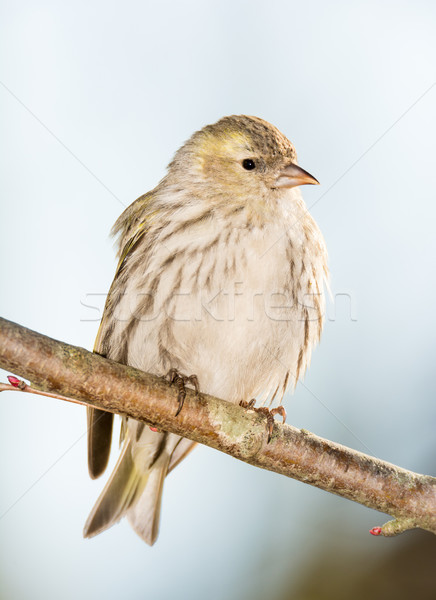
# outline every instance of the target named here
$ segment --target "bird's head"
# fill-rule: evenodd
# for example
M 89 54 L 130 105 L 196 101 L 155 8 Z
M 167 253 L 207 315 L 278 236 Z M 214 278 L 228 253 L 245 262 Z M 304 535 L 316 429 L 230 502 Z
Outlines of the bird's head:
M 291 143 L 277 128 L 260 118 L 242 115 L 225 117 L 214 124 L 207 126 L 193 135 L 191 139 L 179 150 L 170 166 L 170 172 L 176 173 L 180 181 L 180 176 L 201 188 L 201 195 L 213 201 L 237 203 L 270 203 L 282 196 L 285 190 L 304 184 L 318 184 L 317 180 L 305 170 L 298 166 L 295 149 Z

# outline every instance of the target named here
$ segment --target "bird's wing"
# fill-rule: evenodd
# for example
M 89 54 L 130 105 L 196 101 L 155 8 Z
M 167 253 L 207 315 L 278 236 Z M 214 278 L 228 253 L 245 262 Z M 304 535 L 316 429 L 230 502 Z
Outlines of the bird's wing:
M 94 346 L 94 352 L 106 356 L 107 350 L 103 344 L 104 337 L 110 325 L 114 301 L 114 294 L 115 284 L 123 270 L 128 257 L 137 244 L 141 240 L 148 228 L 147 213 L 146 206 L 151 199 L 153 193 L 148 193 L 136 200 L 124 211 L 115 224 L 112 230 L 113 235 L 119 235 L 119 260 L 115 276 L 107 297 L 103 314 Z M 104 472 L 109 459 L 112 435 L 113 417 L 112 413 L 100 410 L 92 407 L 87 407 L 87 417 L 88 463 L 89 475 L 94 479 L 98 477 Z

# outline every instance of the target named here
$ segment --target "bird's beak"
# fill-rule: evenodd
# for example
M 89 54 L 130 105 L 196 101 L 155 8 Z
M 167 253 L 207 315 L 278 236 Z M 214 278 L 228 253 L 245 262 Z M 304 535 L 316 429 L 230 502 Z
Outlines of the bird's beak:
M 290 188 L 306 184 L 319 184 L 318 180 L 306 171 L 297 165 L 293 163 L 291 163 L 283 169 L 280 173 L 278 178 L 276 182 L 276 187 L 281 188 Z

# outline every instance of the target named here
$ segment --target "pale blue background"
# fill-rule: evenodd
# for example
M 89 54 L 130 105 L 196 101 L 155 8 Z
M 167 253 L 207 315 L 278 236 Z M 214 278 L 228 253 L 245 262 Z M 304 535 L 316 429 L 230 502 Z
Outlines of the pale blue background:
M 290 423 L 416 471 L 434 474 L 436 293 L 435 178 L 436 144 L 435 4 L 430 1 L 388 2 L 184 1 L 100 2 L 5 1 L 0 7 L 1 266 L 2 288 L 0 315 L 56 338 L 92 349 L 99 313 L 86 307 L 88 294 L 105 294 L 114 272 L 115 260 L 108 231 L 124 206 L 159 182 L 173 153 L 193 131 L 229 113 L 257 114 L 277 125 L 296 145 L 301 165 L 321 180 L 321 187 L 302 190 L 329 248 L 333 294 L 349 294 L 330 304 L 324 337 L 304 382 L 286 402 Z M 284 577 L 289 599 L 301 573 L 327 538 L 333 552 L 364 551 L 371 561 L 405 543 L 414 531 L 394 540 L 372 538 L 367 531 L 388 517 L 297 482 L 246 465 L 210 449 L 200 448 L 168 478 L 164 495 L 161 532 L 157 545 L 150 549 L 123 523 L 91 541 L 81 539 L 82 525 L 103 483 L 87 479 L 84 409 L 52 400 L 4 392 L 0 398 L 0 565 L 2 599 L 145 598 L 240 599 L 278 597 Z

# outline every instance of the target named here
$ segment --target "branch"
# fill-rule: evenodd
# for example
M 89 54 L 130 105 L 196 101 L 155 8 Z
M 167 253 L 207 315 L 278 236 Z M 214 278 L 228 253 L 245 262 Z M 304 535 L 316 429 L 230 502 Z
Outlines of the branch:
M 164 379 L 112 361 L 84 349 L 57 341 L 4 319 L 0 318 L 0 366 L 31 381 L 34 389 L 22 386 L 27 391 L 49 393 L 142 421 L 153 427 L 174 433 L 219 450 L 252 465 L 279 473 L 310 484 L 390 515 L 395 519 L 371 530 L 372 535 L 392 536 L 411 528 L 421 528 L 436 534 L 436 478 L 414 473 L 288 425 L 275 423 L 271 442 L 267 444 L 265 418 L 257 413 L 205 394 L 198 396 L 188 389 L 183 409 L 176 418 L 177 390 Z M 0 389 L 19 389 L 3 384 Z

